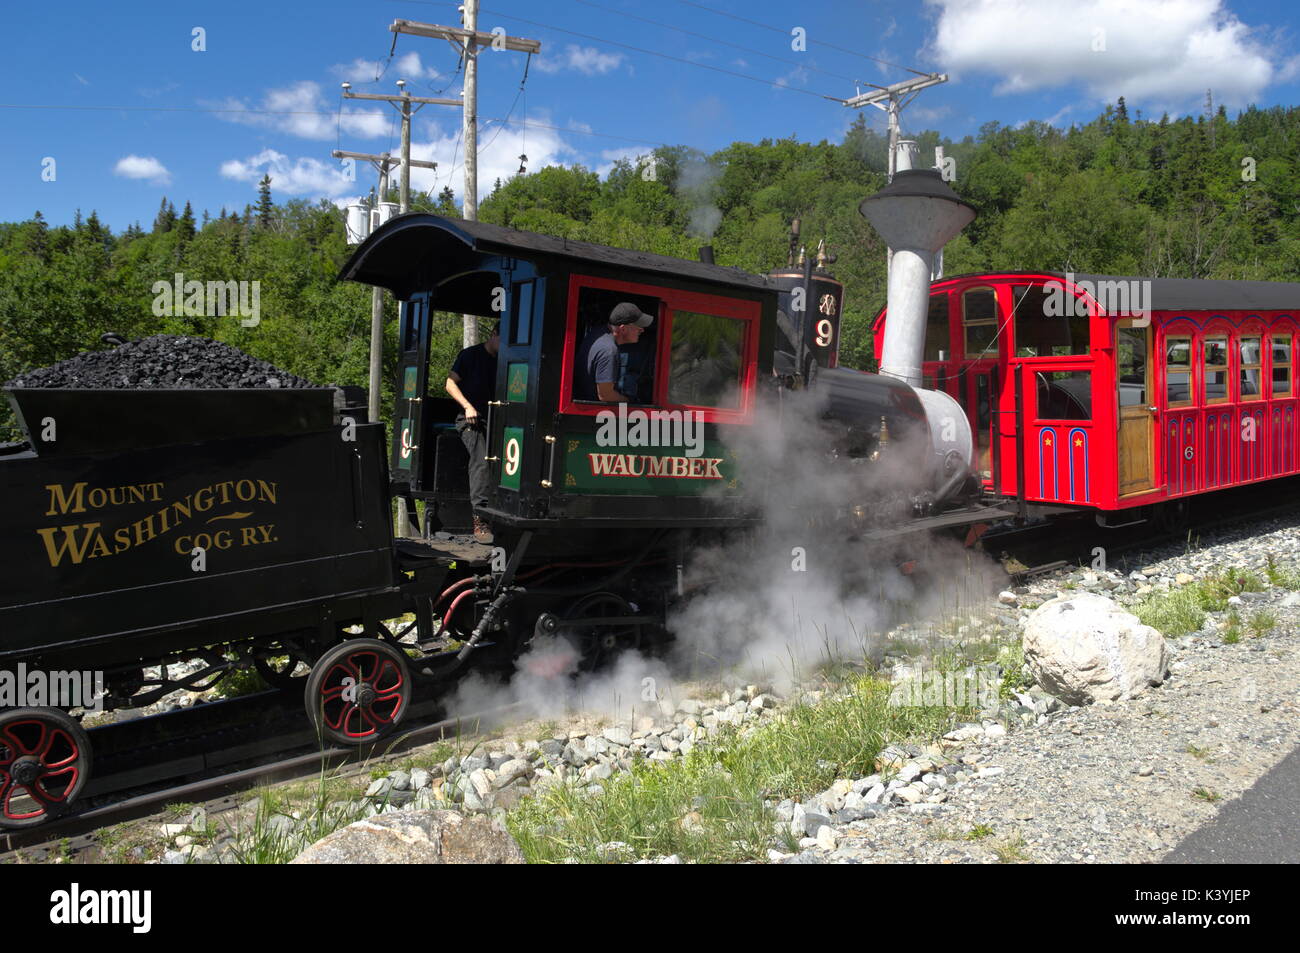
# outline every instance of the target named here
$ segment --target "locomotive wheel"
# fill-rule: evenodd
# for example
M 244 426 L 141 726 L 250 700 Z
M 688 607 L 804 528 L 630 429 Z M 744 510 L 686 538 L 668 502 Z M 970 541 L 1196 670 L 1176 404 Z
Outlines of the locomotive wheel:
M 325 652 L 312 667 L 305 688 L 306 708 L 319 734 L 338 744 L 359 745 L 374 741 L 391 731 L 402 719 L 410 705 L 411 681 L 405 655 L 382 641 L 360 638 L 346 641 Z
M 600 625 L 588 627 L 568 627 L 563 632 L 574 641 L 582 656 L 580 668 L 585 671 L 592 671 L 607 664 L 622 651 L 638 648 L 640 644 L 640 627 L 635 625 L 623 626 Z M 597 592 L 586 596 L 576 602 L 565 614 L 566 620 L 634 615 L 635 611 L 625 599 L 613 592 Z
M 77 721 L 61 710 L 49 708 L 21 708 L 0 714 L 0 827 L 11 828 L 35 827 L 64 812 L 81 792 L 89 776 L 91 764 L 91 750 L 88 736 Z

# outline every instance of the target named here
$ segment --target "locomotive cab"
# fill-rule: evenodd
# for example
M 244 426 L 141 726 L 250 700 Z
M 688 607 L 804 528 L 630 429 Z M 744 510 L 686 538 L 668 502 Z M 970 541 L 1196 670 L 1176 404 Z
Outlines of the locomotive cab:
M 453 402 L 426 396 L 446 367 L 431 366 L 430 324 L 435 311 L 480 315 L 501 320 L 496 392 L 487 416 L 487 459 L 492 488 L 489 506 L 481 512 L 498 533 L 564 527 L 566 532 L 612 528 L 657 528 L 742 525 L 754 521 L 725 439 L 727 430 L 755 424 L 760 383 L 771 380 L 778 291 L 770 279 L 715 265 L 588 244 L 486 224 L 415 213 L 396 217 L 375 232 L 346 265 L 342 277 L 387 288 L 402 302 L 391 471 L 397 493 L 427 502 L 424 532 L 467 525 L 463 451 L 447 429 L 456 412 Z M 583 341 L 602 332 L 614 307 L 628 301 L 653 319 L 638 341 L 618 348 L 619 384 L 629 403 L 593 402 L 583 386 Z

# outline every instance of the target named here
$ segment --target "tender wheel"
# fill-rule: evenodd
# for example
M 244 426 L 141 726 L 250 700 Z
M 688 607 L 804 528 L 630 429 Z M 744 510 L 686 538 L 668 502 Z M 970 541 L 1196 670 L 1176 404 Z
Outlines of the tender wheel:
M 402 653 L 386 643 L 372 639 L 352 639 L 333 647 L 322 655 L 313 666 L 307 680 L 305 698 L 308 713 L 321 736 L 339 744 L 358 745 L 376 740 L 389 732 L 401 721 L 410 705 L 411 681 L 406 660 Z
M 564 629 L 565 635 L 575 642 L 582 656 L 580 668 L 585 671 L 592 671 L 607 664 L 622 651 L 639 648 L 641 628 L 635 625 L 595 625 L 588 627 L 572 627 Z M 592 618 L 629 616 L 636 614 L 630 604 L 620 596 L 611 592 L 597 592 L 579 599 L 564 615 L 569 620 Z
M 22 708 L 0 714 L 0 828 L 33 828 L 64 812 L 82 791 L 90 773 L 91 751 L 88 736 L 76 720 L 57 708 Z

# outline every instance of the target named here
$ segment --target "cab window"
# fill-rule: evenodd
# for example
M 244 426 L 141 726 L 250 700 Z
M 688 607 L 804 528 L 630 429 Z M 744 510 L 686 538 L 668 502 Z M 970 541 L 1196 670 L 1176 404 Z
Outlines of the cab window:
M 595 287 L 582 287 L 578 294 L 578 322 L 574 342 L 574 366 L 573 399 L 582 401 L 580 382 L 583 370 L 581 366 L 594 340 L 609 332 L 608 317 L 618 304 L 626 301 L 634 304 L 644 313 L 655 317 L 654 322 L 643 331 L 638 341 L 618 347 L 618 367 L 614 383 L 617 390 L 637 403 L 650 403 L 654 402 L 656 342 L 659 334 L 660 298 Z
M 668 404 L 725 408 L 736 408 L 739 404 L 739 387 L 741 376 L 745 321 L 704 313 L 675 309 L 672 313 L 668 386 Z

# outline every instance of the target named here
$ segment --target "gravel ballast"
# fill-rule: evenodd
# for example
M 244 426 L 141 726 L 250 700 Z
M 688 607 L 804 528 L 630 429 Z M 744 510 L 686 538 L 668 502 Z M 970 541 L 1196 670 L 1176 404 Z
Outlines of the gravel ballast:
M 1066 571 L 989 600 L 990 625 L 1014 634 L 1038 604 L 1057 595 L 1092 591 L 1130 607 L 1141 599 L 1176 593 L 1231 567 L 1255 575 L 1263 589 L 1233 596 L 1226 611 L 1209 611 L 1199 632 L 1168 638 L 1170 676 L 1133 699 L 1075 707 L 1064 704 L 1034 685 L 996 702 L 934 741 L 890 744 L 865 777 L 843 777 L 818 795 L 770 803 L 773 837 L 766 859 L 778 863 L 1153 863 L 1179 859 L 1174 848 L 1219 815 L 1300 744 L 1300 590 L 1300 519 L 1290 518 L 1253 521 L 1189 548 L 1180 544 L 1129 556 L 1123 569 Z M 684 698 L 660 716 L 609 726 L 575 713 L 538 736 L 495 740 L 431 766 L 410 768 L 359 782 L 330 807 L 353 818 L 399 810 L 451 808 L 470 813 L 506 811 L 564 777 L 594 794 L 636 760 L 675 761 L 732 726 L 744 732 L 777 718 L 793 699 L 816 704 L 813 691 L 784 700 L 759 685 Z M 230 840 L 220 839 L 211 848 L 177 842 L 165 861 L 231 861 Z M 270 818 L 305 846 L 313 819 L 295 815 Z M 888 653 L 881 674 L 898 680 L 916 668 L 915 660 Z M 1268 616 L 1267 632 L 1232 625 L 1238 612 L 1244 620 Z M 634 859 L 626 845 L 611 844 L 611 859 Z M 1266 582 L 1274 568 L 1286 577 L 1285 585 Z M 676 855 L 640 862 L 676 862 Z

